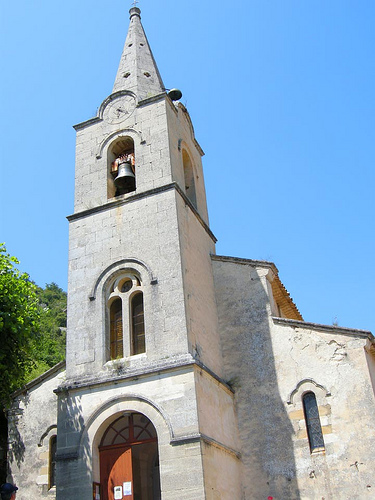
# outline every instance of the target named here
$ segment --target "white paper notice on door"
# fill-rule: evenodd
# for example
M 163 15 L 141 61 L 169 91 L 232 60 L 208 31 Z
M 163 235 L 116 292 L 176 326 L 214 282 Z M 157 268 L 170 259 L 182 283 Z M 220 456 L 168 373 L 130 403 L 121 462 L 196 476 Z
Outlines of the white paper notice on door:
M 115 486 L 114 489 L 114 500 L 121 500 L 123 496 L 122 486 Z
M 124 482 L 123 485 L 123 494 L 124 496 L 131 495 L 132 493 L 132 485 L 131 481 L 127 482 Z

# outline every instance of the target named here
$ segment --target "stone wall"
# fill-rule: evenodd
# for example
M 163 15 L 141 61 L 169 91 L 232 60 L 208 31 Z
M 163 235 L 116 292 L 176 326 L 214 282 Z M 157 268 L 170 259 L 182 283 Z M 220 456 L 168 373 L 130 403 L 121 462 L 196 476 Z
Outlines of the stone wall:
M 159 453 L 162 496 L 163 500 L 204 498 L 204 487 L 198 417 L 193 364 L 188 364 L 184 367 L 157 371 L 153 374 L 123 377 L 107 383 L 68 388 L 59 394 L 58 470 L 58 481 L 57 500 L 73 497 L 76 483 L 80 483 L 82 499 L 90 497 L 93 481 L 99 482 L 99 454 L 98 447 L 102 437 L 109 424 L 125 411 L 140 412 L 150 419 L 157 430 Z
M 366 332 L 313 324 L 282 318 L 272 318 L 272 292 L 267 283 L 277 271 L 271 263 L 213 257 L 213 262 L 220 329 L 226 378 L 234 389 L 242 453 L 244 497 L 249 500 L 268 497 L 311 500 L 364 499 L 373 494 L 372 474 L 375 464 L 372 444 L 375 431 L 375 412 L 374 395 L 364 348 L 372 334 Z M 310 453 L 302 404 L 302 395 L 311 390 L 316 394 L 326 450 L 317 453 Z
M 57 397 L 53 390 L 65 380 L 64 362 L 60 364 L 29 384 L 22 390 L 15 394 L 12 405 L 8 413 L 9 429 L 9 445 L 8 460 L 10 471 L 8 480 L 18 486 L 17 499 L 22 500 L 36 500 L 42 498 L 54 499 L 56 495 L 56 487 L 50 488 L 50 439 L 57 434 Z

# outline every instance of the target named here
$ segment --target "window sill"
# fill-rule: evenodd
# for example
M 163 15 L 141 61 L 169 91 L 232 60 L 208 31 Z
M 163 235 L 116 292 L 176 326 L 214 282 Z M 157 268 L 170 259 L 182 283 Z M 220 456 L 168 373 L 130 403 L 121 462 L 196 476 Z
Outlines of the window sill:
M 325 454 L 325 447 L 320 447 L 322 448 L 317 448 L 311 451 L 311 455 L 324 454 Z
M 142 359 L 146 359 L 147 357 L 146 353 L 139 353 L 141 354 L 126 356 L 128 357 L 119 358 L 107 361 L 104 365 L 105 368 L 112 369 L 117 369 L 122 368 L 130 364 L 132 361 Z

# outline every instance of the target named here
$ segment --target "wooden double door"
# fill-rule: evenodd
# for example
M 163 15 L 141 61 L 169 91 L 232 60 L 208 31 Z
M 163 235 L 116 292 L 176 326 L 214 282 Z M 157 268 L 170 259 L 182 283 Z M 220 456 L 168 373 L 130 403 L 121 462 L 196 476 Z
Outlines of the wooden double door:
M 157 438 L 155 428 L 147 417 L 138 413 L 130 413 L 121 416 L 110 425 L 103 436 L 100 447 L 100 468 L 101 500 L 161 500 Z

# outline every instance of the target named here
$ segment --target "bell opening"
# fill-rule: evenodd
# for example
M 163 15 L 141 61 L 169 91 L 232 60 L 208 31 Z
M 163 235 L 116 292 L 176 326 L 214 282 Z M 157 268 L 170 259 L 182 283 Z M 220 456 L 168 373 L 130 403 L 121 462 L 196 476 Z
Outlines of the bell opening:
M 135 162 L 134 145 L 132 138 L 128 137 L 120 137 L 111 146 L 108 151 L 108 164 L 109 168 L 108 175 L 108 199 L 135 191 L 136 187 Z

